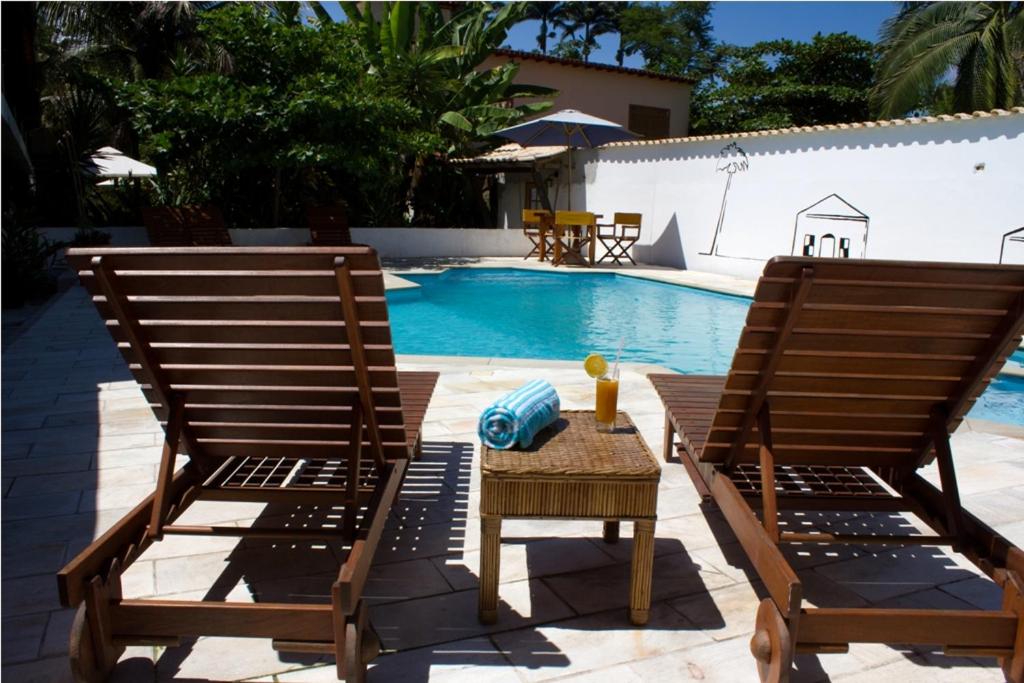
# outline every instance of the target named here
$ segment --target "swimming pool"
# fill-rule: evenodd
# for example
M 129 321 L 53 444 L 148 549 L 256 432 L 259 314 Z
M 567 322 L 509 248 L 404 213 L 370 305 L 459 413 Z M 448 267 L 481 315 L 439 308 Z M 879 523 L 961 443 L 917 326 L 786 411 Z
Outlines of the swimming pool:
M 620 338 L 624 338 L 623 362 L 659 364 L 689 374 L 725 374 L 729 369 L 750 302 L 747 298 L 720 294 L 609 273 L 566 274 L 516 269 L 487 269 L 457 268 L 438 274 L 401 276 L 418 284 L 419 288 L 387 292 L 395 349 L 398 354 L 471 356 L 581 361 L 590 351 L 613 357 Z M 1024 379 L 1000 376 L 971 411 L 974 417 L 1024 425 Z

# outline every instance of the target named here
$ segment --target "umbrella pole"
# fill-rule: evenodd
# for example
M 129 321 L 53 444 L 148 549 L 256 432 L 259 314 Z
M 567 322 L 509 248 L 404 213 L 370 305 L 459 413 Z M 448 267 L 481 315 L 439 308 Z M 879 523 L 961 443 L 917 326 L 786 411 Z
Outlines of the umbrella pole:
M 570 145 L 568 149 L 569 155 L 569 170 L 567 184 L 567 210 L 572 211 L 571 203 L 572 195 L 573 173 L 573 147 Z

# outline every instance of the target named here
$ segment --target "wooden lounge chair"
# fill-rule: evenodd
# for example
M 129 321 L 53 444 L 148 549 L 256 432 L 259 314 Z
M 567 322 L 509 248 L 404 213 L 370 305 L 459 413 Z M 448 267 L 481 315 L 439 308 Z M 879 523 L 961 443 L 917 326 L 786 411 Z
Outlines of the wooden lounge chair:
M 550 260 L 553 235 L 552 231 L 553 225 L 553 215 L 550 211 L 542 210 L 527 209 L 522 211 L 523 234 L 531 241 L 532 250 L 525 256 L 524 261 L 536 256 L 540 260 Z
M 768 263 L 760 280 L 728 377 L 652 374 L 650 378 L 666 407 L 666 460 L 678 435 L 678 454 L 699 493 L 715 500 L 770 595 L 760 605 L 751 646 L 762 681 L 786 681 L 794 653 L 844 652 L 852 642 L 941 645 L 949 655 L 999 657 L 1008 681 L 1024 683 L 1024 553 L 961 507 L 949 437 L 1007 357 L 1017 347 L 1024 329 L 1024 267 L 777 257 Z M 803 607 L 801 582 L 779 549 L 779 543 L 947 545 L 966 556 L 1003 589 L 1002 610 L 837 609 Z M 798 533 L 779 528 L 778 510 L 833 510 L 867 512 L 913 512 L 934 530 L 934 535 L 899 536 Z M 936 459 L 942 488 L 931 485 L 916 470 Z
M 370 247 L 71 249 L 68 254 L 159 419 L 165 424 L 165 442 L 155 491 L 60 571 L 58 578 L 61 602 L 79 609 L 71 632 L 70 659 L 77 680 L 104 680 L 128 644 L 176 645 L 179 639 L 206 635 L 271 638 L 277 650 L 335 655 L 338 677 L 362 681 L 367 661 L 376 654 L 375 637 L 367 629 L 367 608 L 361 596 L 376 546 L 411 457 L 419 453 L 422 419 L 438 376 L 434 373 L 396 373 L 379 260 Z M 279 540 L 286 543 L 325 542 L 345 556 L 327 604 L 121 599 L 120 576 L 150 545 L 168 535 L 221 536 Z M 198 526 L 175 523 L 194 501 L 253 502 L 338 508 L 338 525 L 325 528 Z M 185 464 L 175 471 L 177 454 L 188 454 Z
M 218 208 L 211 206 L 188 206 L 186 207 L 163 207 L 143 208 L 142 213 L 148 237 L 151 246 L 230 246 L 232 242 L 221 212 Z
M 315 246 L 347 246 L 352 244 L 347 211 L 347 207 L 343 204 L 326 206 L 308 207 L 306 213 L 311 236 L 311 243 Z
M 597 238 L 606 249 L 606 254 L 600 258 L 599 264 L 609 260 L 618 265 L 622 265 L 622 259 L 628 259 L 631 264 L 637 264 L 628 251 L 639 239 L 642 218 L 642 214 L 615 212 L 612 224 L 599 224 L 597 228 Z

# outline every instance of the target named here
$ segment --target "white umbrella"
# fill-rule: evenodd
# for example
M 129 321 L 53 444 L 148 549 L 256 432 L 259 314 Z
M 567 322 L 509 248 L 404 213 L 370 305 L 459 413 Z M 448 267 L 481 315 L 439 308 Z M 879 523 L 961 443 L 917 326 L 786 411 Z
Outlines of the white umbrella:
M 82 170 L 87 174 L 104 179 L 127 178 L 152 178 L 157 176 L 157 168 L 127 156 L 115 148 L 111 147 L 102 147 L 95 153 L 82 162 Z
M 571 188 L 573 168 L 573 147 L 593 148 L 611 142 L 635 139 L 637 135 L 617 123 L 589 115 L 575 110 L 564 110 L 498 131 L 494 134 L 516 141 L 523 147 L 561 145 L 569 148 L 569 183 L 568 204 L 571 211 Z

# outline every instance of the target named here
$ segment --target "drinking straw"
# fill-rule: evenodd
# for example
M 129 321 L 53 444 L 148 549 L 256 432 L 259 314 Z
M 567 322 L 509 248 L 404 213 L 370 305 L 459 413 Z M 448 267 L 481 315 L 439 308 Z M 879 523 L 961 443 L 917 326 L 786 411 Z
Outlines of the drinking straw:
M 613 367 L 612 376 L 613 378 L 617 376 L 617 371 L 620 357 L 624 344 L 624 336 L 621 336 L 619 342 L 617 350 Z

